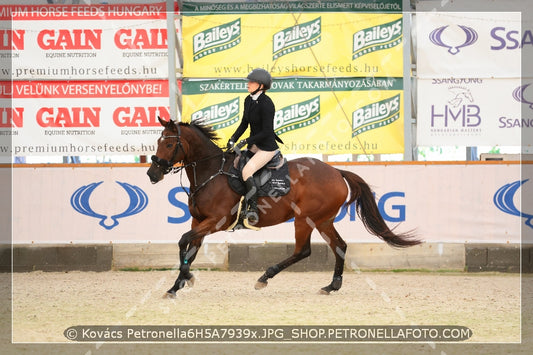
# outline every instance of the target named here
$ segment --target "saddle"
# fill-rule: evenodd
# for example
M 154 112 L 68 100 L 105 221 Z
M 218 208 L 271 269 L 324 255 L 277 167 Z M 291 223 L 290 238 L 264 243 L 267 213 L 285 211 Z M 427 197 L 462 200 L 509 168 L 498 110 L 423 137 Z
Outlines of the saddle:
M 258 197 L 265 196 L 277 197 L 285 195 L 290 191 L 290 180 L 287 161 L 279 151 L 264 167 L 254 173 L 253 177 L 258 188 Z M 244 181 L 242 177 L 242 169 L 254 154 L 247 150 L 237 157 L 238 161 L 238 169 L 233 164 L 228 172 L 232 174 L 228 178 L 229 185 L 235 192 L 243 196 L 247 193 Z
M 268 196 L 273 197 L 279 197 L 287 194 L 290 190 L 290 180 L 287 160 L 278 152 L 266 165 L 256 172 L 253 176 L 255 183 L 258 188 L 258 197 Z M 234 191 L 242 196 L 237 213 L 237 218 L 234 222 L 228 229 L 228 231 L 233 231 L 241 229 L 246 229 L 259 230 L 259 228 L 249 224 L 244 213 L 246 209 L 245 195 L 247 191 L 242 176 L 242 169 L 253 155 L 251 151 L 244 151 L 235 159 L 238 159 L 236 168 L 234 163 L 229 170 L 228 178 L 228 182 L 230 186 Z

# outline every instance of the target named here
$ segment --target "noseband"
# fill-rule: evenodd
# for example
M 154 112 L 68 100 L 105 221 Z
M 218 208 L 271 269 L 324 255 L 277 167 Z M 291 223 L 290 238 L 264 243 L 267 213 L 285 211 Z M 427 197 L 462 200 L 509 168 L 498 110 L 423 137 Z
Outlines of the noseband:
M 164 174 L 168 174 L 173 169 L 173 165 L 176 163 L 175 160 L 178 154 L 180 146 L 183 151 L 183 147 L 181 141 L 179 131 L 178 135 L 172 136 L 163 136 L 162 134 L 161 141 L 170 138 L 177 138 L 177 143 L 175 146 L 172 157 L 170 161 L 160 158 L 153 154 L 151 157 L 152 162 L 156 164 L 159 169 L 160 167 Z

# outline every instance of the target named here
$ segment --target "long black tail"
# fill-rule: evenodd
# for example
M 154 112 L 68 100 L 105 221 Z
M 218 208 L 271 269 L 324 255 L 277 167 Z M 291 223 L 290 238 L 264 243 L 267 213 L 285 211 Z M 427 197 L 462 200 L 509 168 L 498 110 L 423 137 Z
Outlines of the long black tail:
M 350 187 L 350 197 L 347 204 L 356 202 L 356 210 L 358 215 L 368 232 L 378 237 L 383 240 L 388 244 L 394 247 L 407 247 L 420 244 L 422 241 L 418 239 L 412 231 L 404 233 L 395 233 L 388 227 L 380 213 L 372 192 L 368 184 L 360 177 L 354 173 L 338 169 Z

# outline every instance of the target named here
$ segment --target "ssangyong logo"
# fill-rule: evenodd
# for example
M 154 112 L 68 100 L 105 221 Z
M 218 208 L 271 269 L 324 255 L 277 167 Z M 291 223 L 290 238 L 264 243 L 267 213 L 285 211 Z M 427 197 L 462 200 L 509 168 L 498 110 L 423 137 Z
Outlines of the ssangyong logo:
M 204 124 L 211 126 L 215 130 L 233 125 L 235 123 L 239 121 L 239 97 L 225 102 L 206 107 L 193 113 L 191 117 L 191 121 L 200 121 Z
M 287 54 L 314 46 L 321 41 L 321 17 L 318 17 L 317 19 L 290 27 L 278 32 L 273 35 L 273 58 L 274 60 Z
M 379 25 L 364 29 L 357 32 L 353 35 L 353 46 L 352 59 L 354 60 L 364 55 L 375 51 L 387 49 L 399 45 L 402 41 L 403 37 L 402 26 L 402 18 L 385 24 Z
M 524 92 L 532 85 L 531 83 L 520 86 L 513 91 L 513 98 L 519 102 L 529 105 L 529 109 L 533 109 L 533 101 L 528 100 L 524 95 Z
M 280 135 L 286 132 L 308 126 L 316 122 L 320 119 L 320 96 L 317 96 L 312 99 L 288 106 L 276 111 L 274 119 L 274 129 L 276 134 Z
M 237 45 L 241 42 L 241 19 L 240 19 L 208 29 L 193 36 L 193 60 L 196 61 L 208 55 L 223 51 L 231 48 Z
M 504 185 L 498 189 L 493 198 L 493 201 L 496 207 L 503 212 L 515 216 L 526 218 L 525 225 L 533 229 L 533 223 L 532 225 L 533 215 L 531 214 L 527 214 L 519 211 L 514 202 L 514 197 L 520 187 L 530 179 L 526 179 L 521 181 L 520 180 Z
M 90 205 L 89 199 L 94 190 L 104 182 L 102 181 L 83 186 L 77 189 L 72 195 L 70 201 L 72 207 L 81 214 L 98 219 L 100 220 L 99 224 L 106 229 L 110 230 L 119 224 L 118 219 L 123 218 L 137 214 L 144 210 L 148 203 L 148 198 L 146 194 L 143 190 L 136 186 L 123 182 L 116 181 L 127 193 L 129 200 L 129 205 L 125 211 L 114 215 L 108 216 L 95 212 Z M 106 221 L 110 218 L 110 223 Z
M 352 113 L 352 138 L 364 132 L 389 125 L 400 118 L 400 94 L 362 107 Z
M 460 39 L 456 40 L 451 35 L 448 39 L 443 38 L 443 32 L 454 32 L 449 28 L 449 24 L 438 28 L 432 31 L 429 36 L 430 41 L 435 45 L 447 48 L 450 54 L 455 55 L 459 53 L 461 48 L 469 46 L 473 44 L 478 40 L 478 36 L 477 32 L 473 28 L 466 26 L 462 25 L 458 25 L 464 34 L 464 39 Z

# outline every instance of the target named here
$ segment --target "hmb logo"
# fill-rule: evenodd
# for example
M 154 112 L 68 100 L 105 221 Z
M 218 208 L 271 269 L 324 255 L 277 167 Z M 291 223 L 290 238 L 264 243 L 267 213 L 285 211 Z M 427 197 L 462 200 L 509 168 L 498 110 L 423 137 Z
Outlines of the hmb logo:
M 441 108 L 436 108 L 436 105 L 431 105 L 431 127 L 435 128 L 436 127 L 447 128 L 451 126 L 455 127 L 459 126 L 463 128 L 468 127 L 476 127 L 480 125 L 481 121 L 481 110 L 479 106 L 473 103 L 474 99 L 469 89 L 462 87 L 450 87 L 449 91 L 452 95 L 451 99 Z
M 318 17 L 317 19 L 290 27 L 274 34 L 273 39 L 273 58 L 274 60 L 287 54 L 314 46 L 321 41 L 321 17 Z
M 459 54 L 461 48 L 474 44 L 478 40 L 478 35 L 476 31 L 470 27 L 458 25 L 464 35 L 464 39 L 457 39 L 458 35 L 453 30 L 449 29 L 449 24 L 438 28 L 432 31 L 429 36 L 430 41 L 434 44 L 443 47 L 448 48 L 448 52 L 453 55 Z M 444 31 L 449 32 L 450 36 L 443 38 Z
M 208 55 L 226 50 L 236 46 L 241 42 L 241 19 L 240 19 L 208 29 L 193 36 L 193 60 L 196 61 Z

